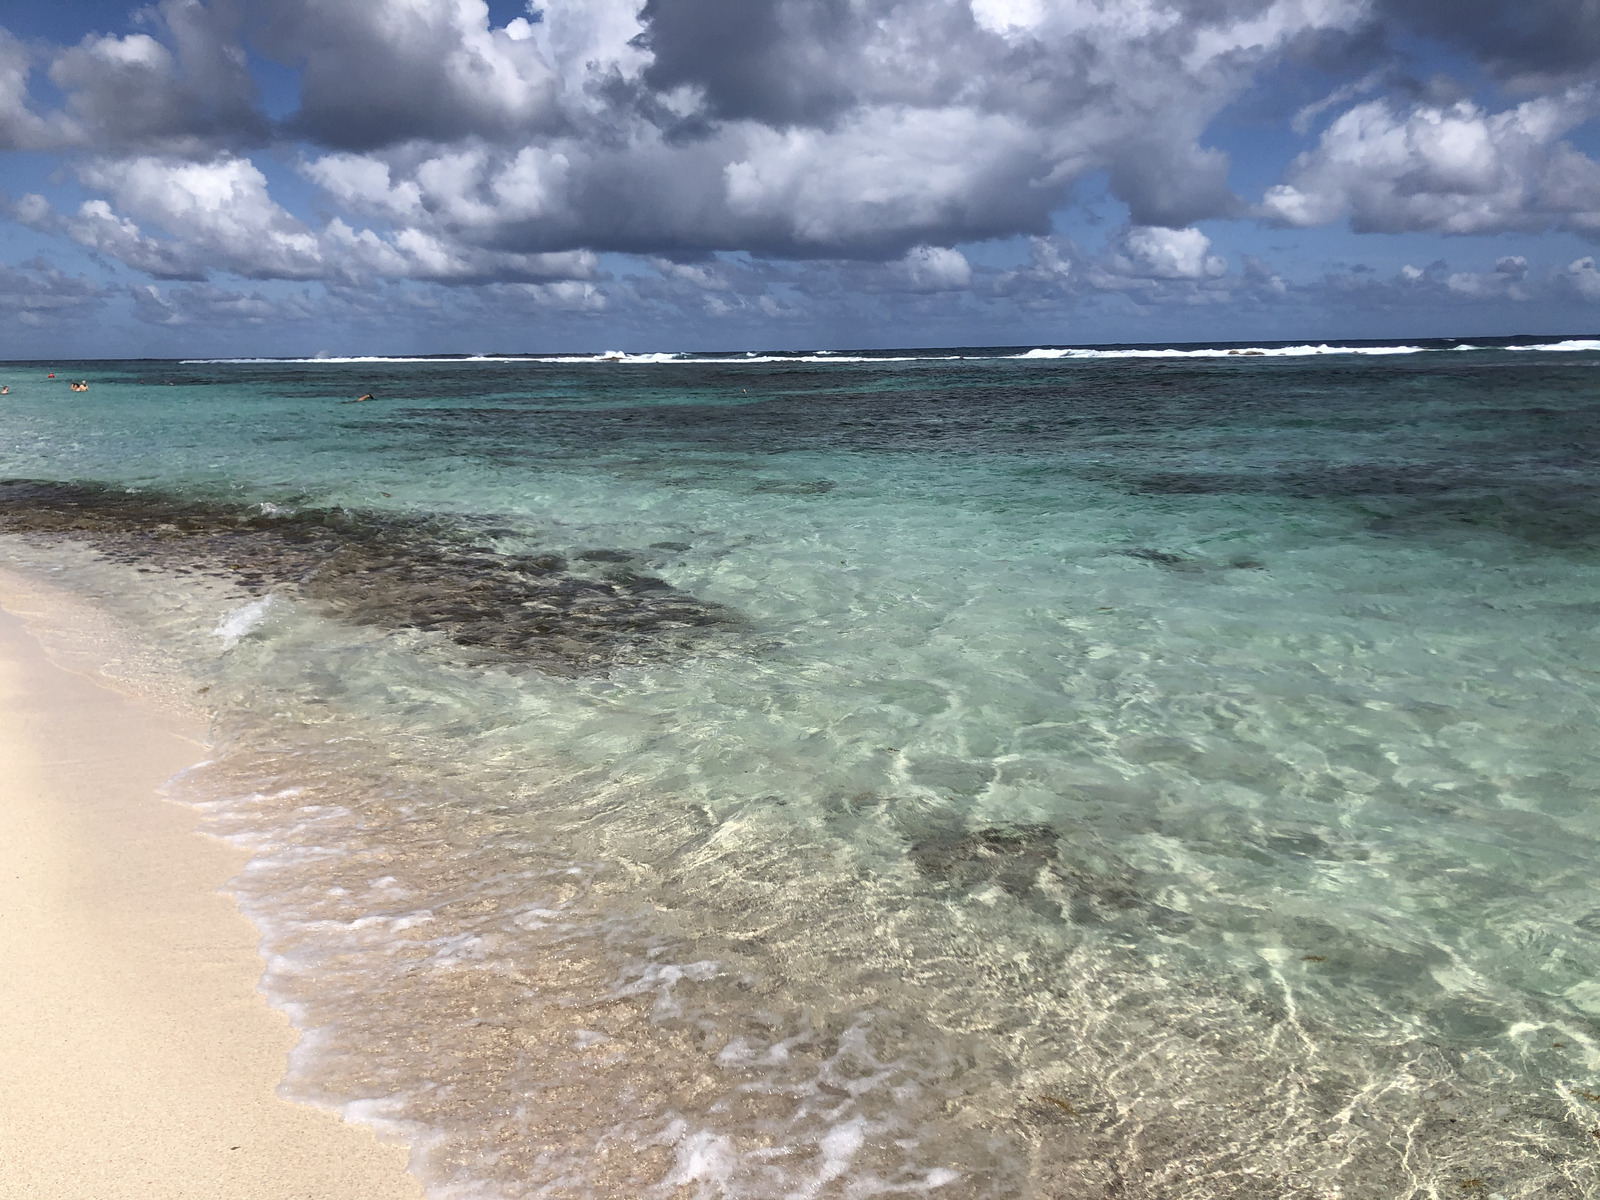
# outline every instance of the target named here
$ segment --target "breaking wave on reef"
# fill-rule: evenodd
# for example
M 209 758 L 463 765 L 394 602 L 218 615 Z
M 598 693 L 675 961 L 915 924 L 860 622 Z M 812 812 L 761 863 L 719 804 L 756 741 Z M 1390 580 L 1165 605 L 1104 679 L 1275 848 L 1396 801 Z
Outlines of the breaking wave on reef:
M 468 355 L 439 357 L 373 356 L 320 356 L 313 358 L 260 358 L 184 360 L 189 364 L 310 364 L 333 365 L 389 364 L 507 365 L 520 363 L 574 366 L 587 364 L 674 365 L 693 366 L 722 365 L 823 364 L 854 365 L 965 361 L 1005 358 L 1027 361 L 1058 361 L 1198 359 L 1243 357 L 1298 358 L 1335 355 L 1386 356 L 1470 351 L 1545 352 L 1575 353 L 1600 351 L 1600 340 L 1578 338 L 1528 343 L 1511 340 L 1470 342 L 1457 340 L 1431 345 L 1395 343 L 1335 344 L 1287 344 L 1190 346 L 1040 347 L 1018 352 L 992 350 L 951 353 L 947 351 L 877 352 L 818 351 L 810 352 L 724 352 L 712 355 L 681 351 L 552 355 Z

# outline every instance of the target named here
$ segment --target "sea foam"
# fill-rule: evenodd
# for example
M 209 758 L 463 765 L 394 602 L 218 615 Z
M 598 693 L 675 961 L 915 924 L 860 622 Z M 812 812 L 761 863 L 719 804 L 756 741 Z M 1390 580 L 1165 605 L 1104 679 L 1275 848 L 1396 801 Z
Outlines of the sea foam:
M 265 622 L 274 603 L 274 596 L 267 595 L 230 611 L 221 618 L 212 632 L 213 636 L 222 639 L 225 649 L 231 649 L 242 639 L 257 629 Z

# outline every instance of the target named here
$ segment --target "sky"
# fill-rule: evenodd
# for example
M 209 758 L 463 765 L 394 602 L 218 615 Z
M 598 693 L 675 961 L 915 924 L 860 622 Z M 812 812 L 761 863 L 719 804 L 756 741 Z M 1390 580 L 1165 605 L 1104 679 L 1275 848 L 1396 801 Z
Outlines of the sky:
M 0 358 L 719 350 L 1594 334 L 1600 316 L 1600 0 L 529 0 L 165 0 L 134 8 L 114 0 L 0 0 Z

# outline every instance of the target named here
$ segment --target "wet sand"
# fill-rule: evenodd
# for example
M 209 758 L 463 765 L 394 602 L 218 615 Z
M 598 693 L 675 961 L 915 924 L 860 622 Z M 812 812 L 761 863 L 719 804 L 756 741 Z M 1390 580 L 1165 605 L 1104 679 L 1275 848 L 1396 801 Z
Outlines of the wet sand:
M 156 795 L 161 782 L 204 755 L 202 722 L 58 664 L 16 613 L 40 617 L 53 650 L 73 647 L 58 613 L 45 611 L 50 595 L 17 578 L 0 575 L 0 961 L 0 1193 L 36 1200 L 189 1200 L 417 1200 L 423 1192 L 405 1169 L 407 1152 L 334 1115 L 275 1096 L 296 1033 L 255 989 L 262 969 L 254 928 L 218 890 L 242 865 L 246 855 L 195 831 L 197 815 Z

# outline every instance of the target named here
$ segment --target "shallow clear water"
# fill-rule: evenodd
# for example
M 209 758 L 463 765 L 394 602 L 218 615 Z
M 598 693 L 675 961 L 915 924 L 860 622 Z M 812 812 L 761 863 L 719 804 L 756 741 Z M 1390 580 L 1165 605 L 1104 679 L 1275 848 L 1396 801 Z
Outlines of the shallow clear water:
M 1238 356 L 884 355 L 829 362 L 782 359 L 27 365 L 7 368 L 0 479 L 1 556 L 97 596 L 180 654 L 217 707 L 217 755 L 173 787 L 256 855 L 235 890 L 264 931 L 269 990 L 306 1032 L 288 1088 L 404 1133 L 437 1196 L 970 1197 L 1600 1195 L 1600 931 L 1596 615 L 1600 610 L 1600 343 L 1559 349 Z M 90 378 L 87 396 L 43 376 Z

